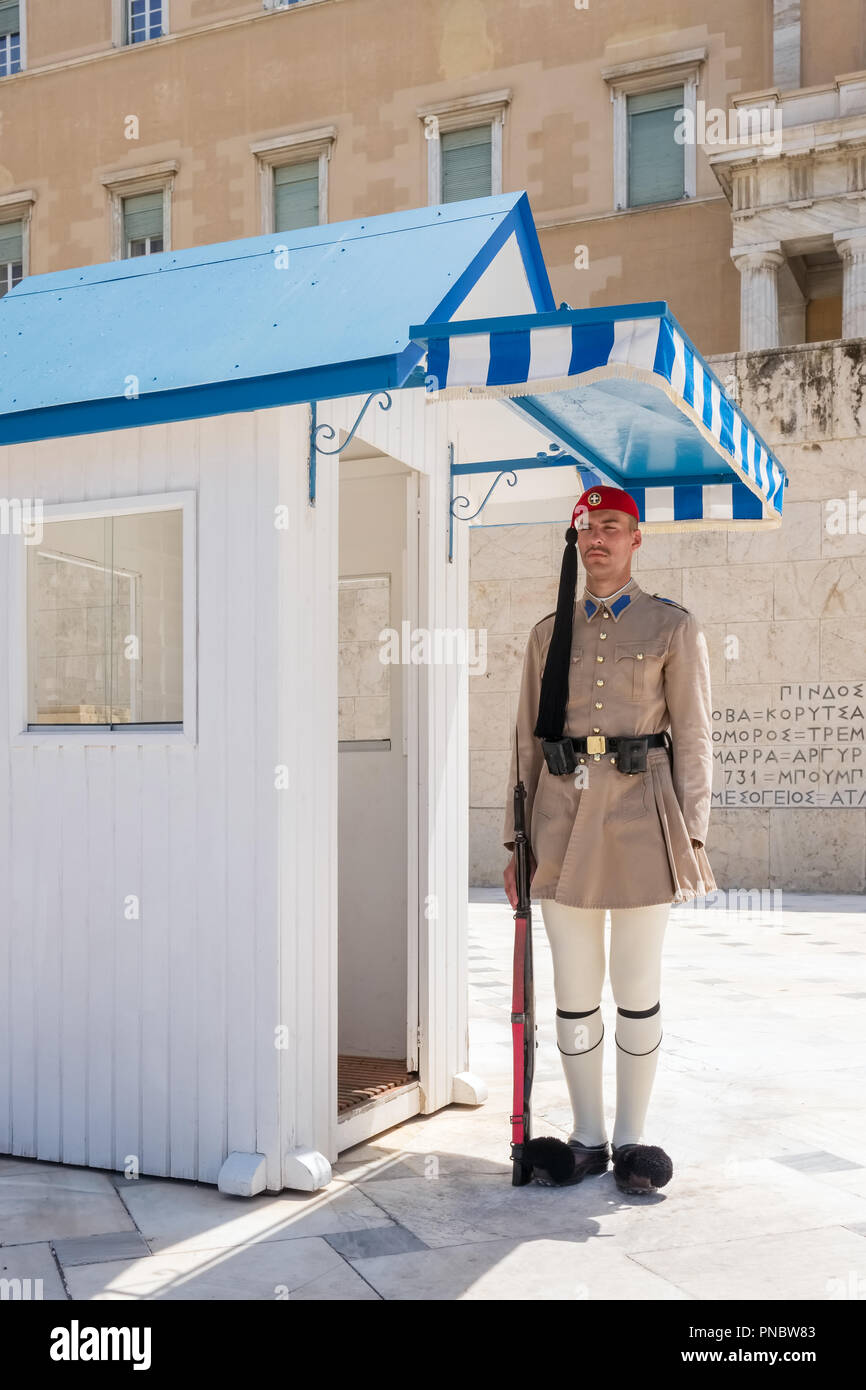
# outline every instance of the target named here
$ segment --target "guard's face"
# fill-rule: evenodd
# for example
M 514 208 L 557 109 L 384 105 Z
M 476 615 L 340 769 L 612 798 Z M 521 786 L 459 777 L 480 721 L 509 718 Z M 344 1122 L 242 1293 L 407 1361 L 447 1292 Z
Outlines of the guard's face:
M 616 510 L 599 508 L 579 515 L 576 520 L 577 542 L 580 555 L 588 576 L 593 578 L 604 579 L 630 570 L 632 553 L 640 546 L 642 537 L 639 529 L 630 531 L 628 514 Z

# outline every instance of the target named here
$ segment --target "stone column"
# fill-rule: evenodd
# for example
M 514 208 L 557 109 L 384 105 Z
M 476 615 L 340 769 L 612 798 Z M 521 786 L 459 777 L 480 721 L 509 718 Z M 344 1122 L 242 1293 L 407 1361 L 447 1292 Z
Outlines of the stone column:
M 866 338 L 866 228 L 835 232 L 833 239 L 843 267 L 842 306 L 842 338 Z
M 776 347 L 780 344 L 778 272 L 786 260 L 779 243 L 767 243 L 761 245 L 732 250 L 731 255 L 741 277 L 740 352 Z

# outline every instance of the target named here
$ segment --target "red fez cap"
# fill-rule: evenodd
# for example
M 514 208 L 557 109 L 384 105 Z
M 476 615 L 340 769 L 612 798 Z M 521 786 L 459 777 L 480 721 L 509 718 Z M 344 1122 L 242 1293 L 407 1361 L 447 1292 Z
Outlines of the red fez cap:
M 637 505 L 634 500 L 626 491 L 610 486 L 599 485 L 585 490 L 575 506 L 572 518 L 572 526 L 575 526 L 577 517 L 595 510 L 607 509 L 621 511 L 631 515 L 639 522 L 640 518 Z

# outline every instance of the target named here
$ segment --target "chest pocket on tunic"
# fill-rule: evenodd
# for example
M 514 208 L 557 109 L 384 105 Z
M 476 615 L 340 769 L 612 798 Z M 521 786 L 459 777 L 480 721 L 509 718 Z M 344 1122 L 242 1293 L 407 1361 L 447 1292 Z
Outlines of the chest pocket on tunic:
M 649 691 L 658 679 L 666 647 L 664 640 L 650 639 L 641 641 L 617 643 L 615 649 L 615 671 L 618 692 L 624 700 L 636 702 L 644 698 L 645 690 Z

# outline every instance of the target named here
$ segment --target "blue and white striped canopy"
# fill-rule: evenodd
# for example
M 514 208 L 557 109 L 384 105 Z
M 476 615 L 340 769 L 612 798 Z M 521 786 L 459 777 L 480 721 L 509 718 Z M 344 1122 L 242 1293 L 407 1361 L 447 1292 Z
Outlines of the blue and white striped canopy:
M 427 349 L 425 382 L 430 400 L 504 397 L 559 443 L 561 463 L 575 467 L 587 487 L 598 479 L 629 490 L 648 529 L 762 529 L 780 526 L 786 475 L 783 467 L 681 329 L 663 301 L 590 310 L 565 309 L 527 316 L 421 325 L 411 329 L 413 342 Z

